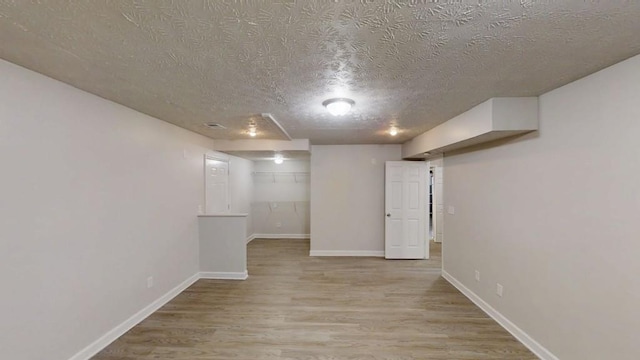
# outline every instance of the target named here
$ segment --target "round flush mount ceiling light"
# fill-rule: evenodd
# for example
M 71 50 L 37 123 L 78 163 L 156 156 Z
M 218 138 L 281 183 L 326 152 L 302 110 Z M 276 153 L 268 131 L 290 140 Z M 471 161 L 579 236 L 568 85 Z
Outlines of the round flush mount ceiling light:
M 258 134 L 257 133 L 256 128 L 252 126 L 253 127 L 249 127 L 248 134 L 249 136 L 254 137 Z
M 275 156 L 274 161 L 277 164 L 282 164 L 284 160 L 283 156 L 279 154 Z
M 389 134 L 392 136 L 396 136 L 398 133 L 398 129 L 395 127 L 391 127 L 389 130 Z
M 356 102 L 352 100 L 347 98 L 334 98 L 323 101 L 322 105 L 326 107 L 330 114 L 334 116 L 341 116 L 347 114 L 355 103 Z

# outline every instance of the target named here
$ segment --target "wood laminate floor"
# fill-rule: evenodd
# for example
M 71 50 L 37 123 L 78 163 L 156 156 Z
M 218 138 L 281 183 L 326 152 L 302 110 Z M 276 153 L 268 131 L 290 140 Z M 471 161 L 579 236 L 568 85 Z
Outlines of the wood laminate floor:
M 443 360 L 500 359 L 537 359 L 534 355 L 440 276 L 440 245 L 431 243 L 432 260 L 421 261 L 399 260 L 388 261 L 380 258 L 329 258 L 309 257 L 309 240 L 256 240 L 248 246 L 248 267 L 250 278 L 245 281 L 200 280 L 95 356 L 94 360 L 169 359 L 292 359 L 299 360 L 381 359 L 396 360 L 423 359 Z

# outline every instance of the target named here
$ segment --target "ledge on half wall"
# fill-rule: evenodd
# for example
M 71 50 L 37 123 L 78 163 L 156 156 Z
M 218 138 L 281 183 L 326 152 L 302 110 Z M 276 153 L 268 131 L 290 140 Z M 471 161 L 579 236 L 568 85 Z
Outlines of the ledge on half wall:
M 310 250 L 309 256 L 316 257 L 384 257 L 384 251 L 362 250 Z
M 248 277 L 248 271 L 246 270 L 243 272 L 199 272 L 199 279 L 209 279 L 230 280 L 246 280 Z
M 255 239 L 298 239 L 303 240 L 310 239 L 310 234 L 262 234 L 256 233 L 247 238 L 247 243 L 248 243 Z

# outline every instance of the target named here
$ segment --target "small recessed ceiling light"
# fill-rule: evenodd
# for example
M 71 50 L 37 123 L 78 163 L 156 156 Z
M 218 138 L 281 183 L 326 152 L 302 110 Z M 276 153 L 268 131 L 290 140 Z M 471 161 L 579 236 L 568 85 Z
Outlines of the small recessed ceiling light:
M 326 100 L 321 104 L 326 107 L 330 114 L 337 116 L 341 116 L 347 114 L 350 110 L 353 105 L 355 105 L 355 101 L 347 98 L 334 98 Z
M 274 161 L 277 164 L 282 164 L 284 160 L 283 156 L 278 154 L 278 155 L 275 156 Z
M 398 133 L 398 129 L 394 127 L 391 127 L 389 131 L 389 134 L 392 136 L 396 136 Z
M 254 127 L 250 127 L 248 131 L 248 135 L 252 137 L 255 137 L 257 134 L 256 128 Z

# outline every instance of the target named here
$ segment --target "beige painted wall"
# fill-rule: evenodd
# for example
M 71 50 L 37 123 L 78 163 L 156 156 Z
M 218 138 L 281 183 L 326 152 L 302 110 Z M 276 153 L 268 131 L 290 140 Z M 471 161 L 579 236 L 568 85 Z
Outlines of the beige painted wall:
M 0 358 L 22 360 L 67 359 L 198 271 L 198 247 L 197 212 L 204 199 L 203 174 L 203 155 L 211 144 L 211 140 L 84 92 L 12 64 L 0 60 L 0 163 L 2 167 L 0 179 L 0 283 L 3 289 L 0 299 Z M 154 287 L 146 289 L 147 276 L 154 276 Z
M 325 146 L 312 146 L 311 165 L 311 251 L 325 251 L 341 253 L 352 251 L 354 255 L 375 252 L 384 254 L 384 161 L 401 160 L 401 145 L 347 145 Z
M 640 55 L 631 59 L 548 93 L 540 97 L 540 131 L 479 149 L 445 156 L 445 207 L 454 206 L 455 215 L 446 214 L 445 222 L 444 269 L 561 359 L 605 359 L 628 360 L 637 359 L 639 353 L 640 305 L 640 228 L 637 223 L 640 212 L 640 142 Z M 504 297 L 496 297 L 496 285 L 499 281 L 504 287 Z M 474 281 L 475 269 L 481 272 L 481 282 Z

